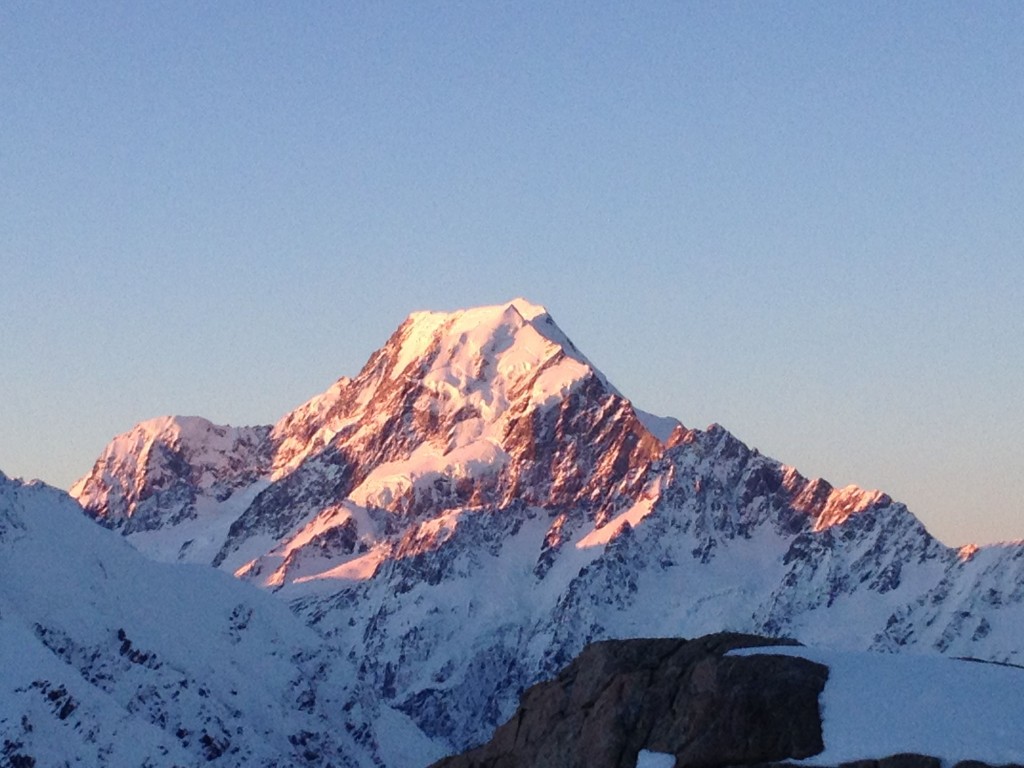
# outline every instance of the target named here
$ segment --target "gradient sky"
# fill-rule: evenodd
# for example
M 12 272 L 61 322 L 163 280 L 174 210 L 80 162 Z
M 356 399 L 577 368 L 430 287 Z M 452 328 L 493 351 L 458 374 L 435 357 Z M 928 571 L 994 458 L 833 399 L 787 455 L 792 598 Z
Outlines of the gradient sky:
M 410 311 L 497 303 L 521 295 L 547 306 L 564 331 L 639 406 L 698 427 L 719 421 L 746 442 L 812 476 L 888 491 L 950 545 L 1024 537 L 1024 3 L 187 3 L 4 3 L 0 13 L 0 470 L 66 487 L 88 470 L 108 440 L 143 419 L 168 413 L 197 414 L 225 424 L 270 423 L 342 375 L 353 375 Z

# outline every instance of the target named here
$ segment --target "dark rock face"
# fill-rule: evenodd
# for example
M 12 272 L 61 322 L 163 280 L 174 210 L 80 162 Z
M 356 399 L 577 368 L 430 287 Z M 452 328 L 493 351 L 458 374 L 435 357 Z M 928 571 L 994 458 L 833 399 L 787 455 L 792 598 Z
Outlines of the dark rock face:
M 860 760 L 842 764 L 839 768 L 941 768 L 942 761 L 935 757 L 913 753 L 902 753 L 875 760 L 871 759 Z
M 784 656 L 725 656 L 727 651 L 737 648 L 784 643 L 741 634 L 718 634 L 691 641 L 680 639 L 644 639 L 605 641 L 591 644 L 553 680 L 528 688 L 514 717 L 499 728 L 490 742 L 469 752 L 437 762 L 434 768 L 526 768 L 533 765 L 554 768 L 634 768 L 640 749 L 676 754 L 677 765 L 704 767 L 753 764 L 808 757 L 823 751 L 818 697 L 829 675 L 826 667 L 800 658 Z

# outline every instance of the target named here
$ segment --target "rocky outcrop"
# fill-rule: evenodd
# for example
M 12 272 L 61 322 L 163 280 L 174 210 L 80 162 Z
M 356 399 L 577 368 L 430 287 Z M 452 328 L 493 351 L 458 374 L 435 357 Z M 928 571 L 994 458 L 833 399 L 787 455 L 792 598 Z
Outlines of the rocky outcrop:
M 828 677 L 828 668 L 801 658 L 784 656 L 725 656 L 730 649 L 784 643 L 730 632 L 690 641 L 679 639 L 634 639 L 593 643 L 555 678 L 526 690 L 516 714 L 498 729 L 491 741 L 475 750 L 437 762 L 434 768 L 526 768 L 533 765 L 554 768 L 634 768 L 640 749 L 676 754 L 677 764 L 695 768 L 752 764 L 814 756 L 823 749 L 818 697 Z

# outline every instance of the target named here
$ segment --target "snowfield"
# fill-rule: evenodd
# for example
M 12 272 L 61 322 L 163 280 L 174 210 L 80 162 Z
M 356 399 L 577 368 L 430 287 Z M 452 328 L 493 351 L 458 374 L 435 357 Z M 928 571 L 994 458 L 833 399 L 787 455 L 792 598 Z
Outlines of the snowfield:
M 1024 763 L 1024 668 L 928 655 L 851 652 L 799 647 L 772 647 L 735 650 L 730 655 L 795 655 L 830 667 L 829 677 L 820 700 L 823 722 L 824 752 L 800 762 L 810 765 L 837 765 L 844 762 L 910 752 L 940 757 L 948 766 L 962 760 L 978 760 L 994 765 Z
M 31 757 L 37 766 L 77 765 L 150 766 L 197 765 L 212 761 L 225 768 L 277 768 L 283 765 L 359 768 L 373 766 L 372 751 L 385 755 L 389 765 L 414 767 L 441 753 L 405 716 L 369 700 L 355 683 L 355 670 L 278 599 L 206 566 L 158 563 L 147 559 L 116 534 L 92 523 L 65 493 L 41 484 L 11 481 L 0 472 L 0 766 L 17 765 Z M 375 740 L 375 723 L 388 727 L 386 739 Z

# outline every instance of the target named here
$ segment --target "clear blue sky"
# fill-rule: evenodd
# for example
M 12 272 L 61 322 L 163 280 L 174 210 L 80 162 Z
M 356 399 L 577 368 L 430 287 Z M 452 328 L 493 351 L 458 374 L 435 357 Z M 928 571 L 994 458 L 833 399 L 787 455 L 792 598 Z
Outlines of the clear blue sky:
M 701 427 L 717 420 L 749 443 L 813 476 L 889 491 L 949 544 L 1024 537 L 1024 3 L 168 3 L 4 3 L 0 16 L 0 470 L 66 487 L 90 467 L 109 438 L 145 418 L 167 413 L 198 414 L 223 423 L 268 423 L 361 365 L 410 311 L 495 303 L 521 294 L 546 306 L 577 345 L 640 407 Z

